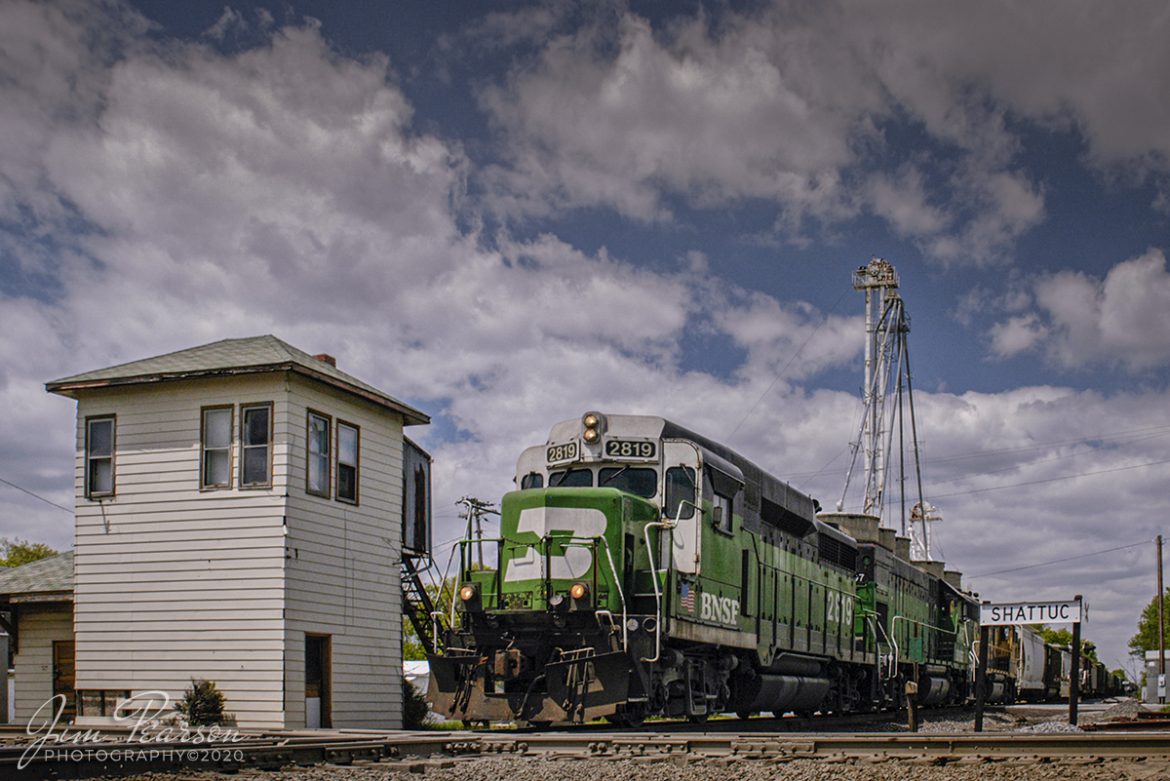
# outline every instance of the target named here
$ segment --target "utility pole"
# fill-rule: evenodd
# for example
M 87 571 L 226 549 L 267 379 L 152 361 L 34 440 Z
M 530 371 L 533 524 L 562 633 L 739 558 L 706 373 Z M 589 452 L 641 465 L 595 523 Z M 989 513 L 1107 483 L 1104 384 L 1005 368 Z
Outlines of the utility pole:
M 1080 688 L 1081 666 L 1081 621 L 1084 616 L 1082 595 L 1076 595 L 1078 621 L 1074 622 L 1072 636 L 1071 663 L 1072 671 L 1070 676 L 1069 699 L 1069 723 L 1075 726 L 1078 722 L 1078 708 Z
M 1162 537 L 1159 533 L 1156 539 L 1157 553 L 1157 596 L 1158 618 L 1158 647 L 1159 651 L 1158 664 L 1159 677 L 1158 681 L 1159 703 L 1165 703 L 1165 632 L 1163 572 Z
M 458 503 L 465 506 L 467 523 L 466 538 L 470 540 L 474 528 L 478 557 L 481 568 L 485 567 L 483 547 L 482 517 L 487 514 L 500 515 L 498 511 L 489 503 L 474 497 L 462 497 Z

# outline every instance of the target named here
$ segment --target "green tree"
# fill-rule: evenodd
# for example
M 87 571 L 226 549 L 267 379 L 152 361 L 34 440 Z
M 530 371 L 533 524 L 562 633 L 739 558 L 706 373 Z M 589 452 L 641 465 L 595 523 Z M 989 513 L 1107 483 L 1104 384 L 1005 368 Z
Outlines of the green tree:
M 1046 643 L 1057 645 L 1063 647 L 1071 647 L 1072 643 L 1072 631 L 1066 628 L 1056 629 L 1046 626 L 1034 626 Z
M 1135 656 L 1143 657 L 1147 651 L 1157 651 L 1159 646 L 1158 639 L 1158 617 L 1157 596 L 1154 596 L 1143 610 L 1137 626 L 1137 632 L 1129 641 L 1130 653 Z M 1170 592 L 1164 592 L 1162 596 L 1163 604 L 1163 611 L 1168 629 L 1170 629 Z M 1170 630 L 1164 635 L 1164 645 L 1170 649 Z
M 1071 648 L 1073 640 L 1072 630 L 1065 628 L 1056 629 L 1043 625 L 1031 625 L 1031 628 L 1040 634 L 1045 643 L 1067 648 Z M 1081 652 L 1083 657 L 1094 662 L 1099 661 L 1094 643 L 1082 637 Z
M 225 697 L 213 681 L 192 679 L 192 685 L 184 692 L 184 696 L 175 704 L 176 711 L 182 714 L 190 726 L 207 726 L 221 723 L 224 716 Z
M 56 555 L 59 552 L 43 543 L 34 543 L 18 539 L 0 538 L 0 566 L 9 567 L 18 566 Z
M 424 693 L 420 692 L 410 681 L 403 677 L 403 719 L 405 728 L 413 730 L 422 729 L 425 725 L 430 708 Z

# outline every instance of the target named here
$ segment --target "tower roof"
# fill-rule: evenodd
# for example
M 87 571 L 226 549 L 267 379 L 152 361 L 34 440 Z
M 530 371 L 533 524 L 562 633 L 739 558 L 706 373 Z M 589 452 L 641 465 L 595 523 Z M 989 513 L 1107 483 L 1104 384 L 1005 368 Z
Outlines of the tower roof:
M 406 425 L 430 423 L 428 415 L 408 405 L 340 370 L 322 357 L 315 357 L 271 335 L 229 339 L 46 382 L 46 391 L 75 398 L 80 392 L 109 387 L 138 385 L 210 377 L 286 371 L 302 375 L 358 396 L 385 408 L 402 414 Z

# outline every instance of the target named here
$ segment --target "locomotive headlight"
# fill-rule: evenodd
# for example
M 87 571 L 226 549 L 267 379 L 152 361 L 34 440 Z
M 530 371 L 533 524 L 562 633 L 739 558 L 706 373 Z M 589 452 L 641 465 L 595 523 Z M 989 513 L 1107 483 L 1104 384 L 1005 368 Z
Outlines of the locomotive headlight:
M 605 417 L 600 413 L 591 411 L 584 414 L 581 420 L 583 429 L 582 434 L 582 438 L 586 444 L 598 444 L 602 435 L 605 431 L 606 425 Z
M 465 584 L 460 588 L 459 595 L 462 601 L 469 602 L 475 598 L 477 594 L 477 588 L 472 584 Z
M 584 583 L 578 582 L 571 587 L 569 593 L 571 598 L 575 600 L 581 600 L 587 597 L 589 592 L 588 586 Z

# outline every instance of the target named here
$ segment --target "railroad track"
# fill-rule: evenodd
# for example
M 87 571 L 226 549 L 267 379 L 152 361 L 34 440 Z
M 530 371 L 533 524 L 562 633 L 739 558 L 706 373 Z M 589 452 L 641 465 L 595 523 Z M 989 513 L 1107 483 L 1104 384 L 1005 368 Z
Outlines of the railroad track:
M 193 769 L 233 772 L 243 768 L 277 769 L 291 765 L 384 763 L 387 768 L 488 757 L 572 757 L 598 760 L 635 759 L 676 762 L 846 760 L 850 757 L 932 764 L 1008 761 L 1092 763 L 1121 758 L 1170 762 L 1170 743 L 1163 732 L 1054 734 L 995 733 L 935 735 L 751 733 L 595 732 L 578 731 L 525 734 L 450 732 L 370 732 L 354 731 L 319 736 L 295 735 L 254 735 L 228 746 L 195 746 L 180 744 L 129 744 L 114 740 L 82 747 L 48 746 L 18 773 L 17 768 L 28 747 L 15 745 L 0 748 L 0 778 L 38 779 L 87 778 L 96 776 Z

